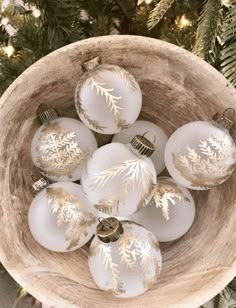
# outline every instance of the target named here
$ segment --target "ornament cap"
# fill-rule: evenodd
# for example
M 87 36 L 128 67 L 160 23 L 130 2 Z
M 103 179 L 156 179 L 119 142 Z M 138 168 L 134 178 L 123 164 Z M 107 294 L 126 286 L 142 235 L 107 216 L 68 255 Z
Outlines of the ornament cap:
M 57 119 L 59 117 L 58 113 L 55 109 L 50 107 L 45 104 L 40 104 L 37 110 L 37 117 L 38 117 L 41 124 L 44 124 L 53 120 Z
M 140 135 L 137 135 L 132 139 L 131 144 L 132 148 L 136 150 L 141 155 L 145 155 L 143 156 L 149 157 L 154 153 L 155 149 L 155 147 L 152 142 L 151 142 L 146 138 L 145 137 Z
M 119 239 L 121 234 L 123 234 L 123 228 L 121 223 L 118 219 L 113 217 L 108 217 L 110 218 L 103 219 L 99 219 L 99 223 L 97 227 L 96 232 L 97 235 L 100 240 L 106 243 L 114 242 L 118 240 Z
M 81 65 L 83 72 L 87 72 L 90 71 L 99 66 L 102 64 L 102 61 L 100 57 L 98 56 L 82 63 Z
M 228 130 L 230 130 L 234 124 L 234 122 L 233 118 L 235 114 L 235 110 L 232 108 L 228 108 L 224 110 L 223 114 L 217 113 L 213 116 L 212 120 L 217 123 L 219 124 Z M 232 112 L 231 119 L 230 117 L 226 115 L 230 110 Z
M 33 186 L 32 184 L 31 190 L 34 195 L 38 193 L 45 188 L 50 184 L 49 180 L 44 178 L 45 177 L 42 177 L 37 180 L 36 181 L 32 175 L 32 179 L 34 180 Z

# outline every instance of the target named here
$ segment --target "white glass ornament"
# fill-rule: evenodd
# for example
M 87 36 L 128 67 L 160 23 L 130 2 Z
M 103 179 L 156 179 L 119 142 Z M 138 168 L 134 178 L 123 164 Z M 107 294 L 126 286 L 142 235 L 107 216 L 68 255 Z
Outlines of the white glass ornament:
M 87 243 L 96 231 L 97 221 L 97 211 L 91 205 L 87 199 L 80 185 L 69 182 L 61 182 L 50 184 L 43 178 L 33 184 L 33 188 L 35 192 L 39 191 L 33 200 L 29 209 L 28 220 L 30 230 L 35 240 L 44 247 L 50 250 L 58 252 L 63 252 L 72 251 L 81 247 Z
M 141 110 L 142 104 L 142 94 L 139 86 L 133 75 L 124 69 L 118 66 L 105 64 L 101 64 L 100 58 L 96 58 L 83 64 L 83 67 L 86 72 L 78 82 L 75 93 L 75 105 L 79 116 L 82 122 L 91 129 L 102 134 L 114 134 L 120 132 L 136 121 Z
M 91 243 L 88 261 L 90 271 L 93 278 L 98 287 L 104 291 L 111 292 L 114 296 L 122 298 L 129 298 L 139 296 L 149 289 L 154 287 L 158 282 L 158 278 L 161 270 L 162 258 L 158 243 L 154 235 L 144 227 L 128 221 L 123 221 L 119 222 L 116 218 L 111 217 L 100 222 L 97 228 L 97 234 Z
M 131 139 L 137 135 L 144 135 L 145 133 L 145 137 L 151 141 L 151 139 L 153 139 L 153 143 L 155 147 L 155 151 L 150 157 L 153 162 L 156 169 L 156 171 L 157 175 L 161 173 L 164 169 L 165 168 L 164 153 L 165 147 L 168 139 L 164 131 L 160 127 L 153 123 L 148 121 L 136 121 L 135 123 L 121 133 L 117 134 L 113 137 L 112 142 L 127 143 L 129 143 Z
M 172 241 L 177 239 L 184 235 L 189 230 L 193 223 L 195 215 L 195 204 L 191 194 L 187 189 L 179 185 L 172 179 L 168 177 L 158 177 L 154 192 L 153 199 L 145 208 L 129 217 L 130 220 L 140 223 L 151 231 L 156 237 L 158 241 L 163 242 Z
M 188 188 L 198 190 L 205 190 L 221 184 L 228 179 L 234 170 L 236 159 L 236 149 L 234 141 L 230 135 L 229 130 L 234 122 L 224 115 L 217 114 L 214 116 L 212 121 L 197 121 L 186 124 L 175 131 L 169 139 L 166 146 L 165 155 L 165 161 L 168 171 L 175 181 Z
M 105 145 L 94 152 L 92 156 L 88 161 L 86 172 L 82 178 L 82 186 L 90 202 L 100 211 L 106 214 L 114 216 L 125 216 L 130 215 L 147 204 L 151 200 L 153 188 L 156 182 L 156 173 L 154 165 L 149 157 L 154 152 L 154 146 L 144 136 L 136 136 L 130 144 L 113 143 Z
M 97 142 L 92 132 L 83 124 L 79 121 L 75 119 L 63 117 L 58 117 L 57 113 L 54 109 L 50 108 L 38 114 L 42 124 L 43 124 L 36 132 L 32 140 L 31 147 L 31 154 L 34 165 L 38 167 L 43 175 L 53 181 L 76 181 L 80 179 L 82 171 L 86 165 L 87 159 L 97 148 Z

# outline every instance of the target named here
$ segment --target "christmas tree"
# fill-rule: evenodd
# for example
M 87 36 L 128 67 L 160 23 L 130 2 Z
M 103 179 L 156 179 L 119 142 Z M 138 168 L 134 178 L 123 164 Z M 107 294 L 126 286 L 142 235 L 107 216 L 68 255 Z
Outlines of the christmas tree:
M 65 0 L 61 1 L 55 0 L 0 0 L 0 96 L 9 85 L 28 67 L 36 61 L 54 50 L 76 41 L 94 36 L 118 34 L 129 34 L 146 36 L 164 40 L 177 45 L 194 53 L 215 67 L 235 86 L 236 78 L 236 0 Z M 214 302 L 215 307 L 220 307 L 230 298 L 236 300 L 236 281 L 234 280 L 220 294 L 215 297 Z M 19 296 L 27 293 L 23 290 Z

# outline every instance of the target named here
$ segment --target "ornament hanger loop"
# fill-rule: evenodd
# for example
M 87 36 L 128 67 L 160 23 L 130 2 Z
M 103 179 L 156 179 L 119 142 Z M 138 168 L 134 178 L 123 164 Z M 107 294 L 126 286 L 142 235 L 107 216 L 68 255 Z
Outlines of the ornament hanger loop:
M 106 219 L 102 217 L 98 217 L 98 219 L 99 223 L 100 223 L 106 228 L 110 228 L 111 226 L 111 225 Z
M 232 112 L 231 118 L 233 119 L 235 115 L 235 110 L 232 108 L 228 108 L 224 110 L 223 115 L 224 116 L 226 116 L 228 112 L 229 115 L 229 112 Z
M 156 137 L 152 132 L 148 131 L 147 131 L 141 136 L 146 137 L 144 136 L 148 134 L 148 133 L 152 135 L 154 137 L 152 143 L 155 143 L 156 139 Z

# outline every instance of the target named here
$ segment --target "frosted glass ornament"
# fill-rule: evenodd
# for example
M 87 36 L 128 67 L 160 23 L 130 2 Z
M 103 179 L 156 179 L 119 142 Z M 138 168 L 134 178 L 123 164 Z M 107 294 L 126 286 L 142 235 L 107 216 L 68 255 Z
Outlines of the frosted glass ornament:
M 234 141 L 230 135 L 229 130 L 233 124 L 233 121 L 226 117 L 225 112 L 223 115 L 217 114 L 214 116 L 212 121 L 197 121 L 186 124 L 175 131 L 169 139 L 166 146 L 165 155 L 165 160 L 166 166 L 171 176 L 180 184 L 188 188 L 198 190 L 206 190 L 218 185 L 221 184 L 228 179 L 234 170 L 236 159 L 236 149 Z
M 109 218 L 108 221 L 102 221 L 97 229 L 97 234 L 93 240 L 90 247 L 88 262 L 90 271 L 93 278 L 98 287 L 103 290 L 110 293 L 111 292 L 114 296 L 122 298 L 129 298 L 139 296 L 149 289 L 154 287 L 158 282 L 159 275 L 161 270 L 162 258 L 158 243 L 154 235 L 144 227 L 128 221 L 124 221 L 120 222 L 122 230 L 119 229 L 119 236 L 111 234 L 112 241 L 107 240 L 106 235 L 104 238 L 104 233 L 106 233 L 106 226 L 108 222 L 115 218 Z M 115 221 L 112 221 L 112 228 L 115 224 Z
M 99 57 L 83 64 L 83 67 L 86 72 L 78 82 L 75 93 L 75 104 L 77 112 L 81 120 L 86 126 L 95 131 L 102 134 L 114 134 L 120 132 L 135 122 L 141 110 L 142 104 L 142 94 L 139 86 L 132 74 L 120 67 L 115 65 L 101 64 Z
M 33 137 L 31 145 L 31 154 L 34 165 L 39 168 L 42 174 L 53 181 L 76 181 L 80 179 L 82 171 L 86 165 L 87 158 L 97 149 L 97 142 L 92 132 L 83 124 L 79 121 L 75 119 L 63 117 L 58 118 L 57 112 L 53 109 L 49 108 L 38 114 L 39 117 L 43 125 L 39 127 Z
M 155 151 L 150 157 L 154 164 L 156 171 L 157 175 L 161 173 L 165 168 L 164 153 L 166 144 L 168 139 L 167 136 L 164 131 L 160 127 L 153 123 L 148 121 L 136 121 L 135 123 L 121 133 L 117 134 L 113 137 L 112 142 L 127 143 L 129 143 L 131 139 L 137 135 L 143 135 L 153 143 L 155 147 Z
M 128 216 L 144 206 L 150 201 L 153 188 L 156 182 L 156 173 L 155 168 L 149 156 L 153 153 L 154 149 L 153 145 L 145 138 L 141 136 L 136 136 L 130 144 L 113 143 L 105 145 L 94 152 L 92 156 L 88 161 L 86 172 L 82 178 L 82 186 L 90 202 L 100 211 L 106 214 L 114 216 Z
M 152 232 L 156 237 L 158 241 L 163 242 L 172 241 L 177 239 L 184 235 L 189 230 L 193 223 L 195 215 L 195 204 L 191 194 L 187 189 L 179 185 L 172 179 L 168 177 L 158 177 L 156 186 L 154 191 L 154 195 L 152 200 L 145 208 L 129 217 L 130 220 L 141 224 Z
M 42 246 L 50 250 L 58 252 L 63 252 L 72 251 L 81 247 L 88 242 L 96 231 L 97 221 L 97 211 L 91 205 L 87 199 L 80 185 L 69 182 L 60 182 L 49 185 L 44 179 L 41 179 L 34 184 L 34 190 L 39 192 L 34 198 L 29 209 L 28 218 L 29 227 L 33 237 Z M 45 181 L 42 183 L 39 181 Z

